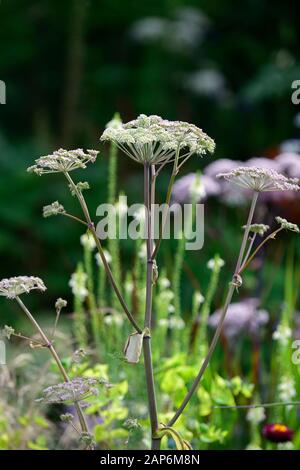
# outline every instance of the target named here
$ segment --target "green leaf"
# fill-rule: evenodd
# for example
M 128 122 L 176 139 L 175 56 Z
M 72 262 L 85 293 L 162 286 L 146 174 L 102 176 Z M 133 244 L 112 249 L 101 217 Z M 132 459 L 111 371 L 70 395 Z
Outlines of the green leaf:
M 214 426 L 208 425 L 204 423 L 200 423 L 200 440 L 205 443 L 209 443 L 218 442 L 222 443 L 229 432 L 225 431 L 224 431 Z
M 199 406 L 199 412 L 200 416 L 206 416 L 210 414 L 212 409 L 212 402 L 211 398 L 209 394 L 204 388 L 205 387 L 200 386 L 197 392 L 197 395 L 200 403 Z
M 168 370 L 165 374 L 161 382 L 161 389 L 166 393 L 173 395 L 176 390 L 179 390 L 185 387 L 185 382 L 182 377 L 179 376 L 176 371 L 172 370 Z
M 238 376 L 237 376 L 231 379 L 231 387 L 232 391 L 235 396 L 240 394 L 242 387 L 242 379 Z
M 216 404 L 221 405 L 233 406 L 235 405 L 235 401 L 231 390 L 229 385 L 221 376 L 217 375 L 216 374 L 212 383 L 211 396 L 213 400 Z
M 47 429 L 49 428 L 49 424 L 45 418 L 41 416 L 35 416 L 34 419 L 35 424 L 45 429 Z

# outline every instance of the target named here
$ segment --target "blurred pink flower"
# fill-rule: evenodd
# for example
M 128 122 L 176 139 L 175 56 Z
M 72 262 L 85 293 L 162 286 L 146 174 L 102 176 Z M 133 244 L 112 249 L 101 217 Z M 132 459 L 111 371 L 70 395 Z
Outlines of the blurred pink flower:
M 277 172 L 281 172 L 282 170 L 281 165 L 276 161 L 272 159 L 264 157 L 253 157 L 245 162 L 245 166 L 251 166 L 261 168 L 265 168 L 273 170 Z
M 209 176 L 205 175 L 198 175 L 195 173 L 190 173 L 177 180 L 178 181 L 174 184 L 172 197 L 174 202 L 181 203 L 185 203 L 190 202 L 193 194 L 195 194 L 195 188 L 197 184 L 197 177 L 199 180 L 199 186 L 203 186 L 202 190 L 199 193 L 197 203 L 208 197 L 213 196 L 220 194 L 221 190 L 221 186 L 218 181 Z
M 285 152 L 278 155 L 275 160 L 280 166 L 281 167 L 281 171 L 288 175 L 287 176 L 295 178 L 300 178 L 300 155 L 296 153 Z
M 223 333 L 227 339 L 235 338 L 243 332 L 248 333 L 251 335 L 257 335 L 261 327 L 268 323 L 269 315 L 266 310 L 259 309 L 259 300 L 256 298 L 248 298 L 240 302 L 232 303 L 229 307 L 224 323 L 223 329 Z M 215 330 L 219 322 L 222 311 L 222 309 L 219 309 L 211 315 L 208 320 L 208 324 Z
M 217 174 L 222 173 L 224 173 L 232 170 L 238 167 L 239 166 L 241 166 L 242 162 L 223 158 L 224 159 L 219 159 L 213 162 L 206 166 L 204 170 L 204 174 L 209 176 L 213 178 L 215 178 Z

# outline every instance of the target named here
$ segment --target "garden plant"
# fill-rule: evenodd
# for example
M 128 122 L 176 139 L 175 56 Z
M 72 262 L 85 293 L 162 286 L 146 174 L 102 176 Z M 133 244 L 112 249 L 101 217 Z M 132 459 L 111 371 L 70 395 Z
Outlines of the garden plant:
M 300 189 L 297 178 L 291 178 L 267 167 L 251 165 L 240 166 L 217 173 L 215 180 L 227 185 L 227 191 L 236 191 L 250 203 L 248 216 L 241 228 L 240 248 L 236 250 L 235 267 L 228 285 L 222 307 L 216 317 L 213 336 L 210 340 L 207 329 L 214 297 L 217 293 L 220 274 L 224 262 L 217 253 L 208 264 L 209 279 L 206 294 L 196 287 L 193 296 L 189 328 L 185 328 L 181 313 L 180 285 L 185 253 L 185 237 L 182 232 L 172 260 L 172 282 L 168 279 L 167 270 L 160 256 L 161 244 L 170 243 L 164 236 L 168 212 L 174 201 L 178 176 L 189 159 L 194 158 L 193 164 L 197 169 L 197 158 L 208 158 L 214 152 L 215 142 L 195 125 L 179 121 L 169 121 L 157 116 L 140 115 L 137 119 L 123 124 L 117 115 L 109 124 L 99 140 L 109 146 L 110 157 L 109 166 L 108 202 L 116 207 L 118 225 L 128 208 L 121 205 L 122 196 L 117 200 L 116 174 L 117 158 L 129 157 L 141 166 L 140 184 L 143 195 L 143 211 L 133 215 L 142 230 L 145 238 L 132 241 L 134 254 L 131 268 L 125 273 L 120 260 L 121 240 L 108 238 L 104 243 L 100 236 L 85 197 L 90 184 L 72 179 L 73 171 L 84 169 L 99 158 L 96 150 L 60 150 L 39 158 L 27 171 L 42 176 L 58 172 L 65 179 L 70 192 L 78 201 L 82 214 L 71 214 L 58 200 L 45 206 L 43 212 L 44 217 L 63 216 L 82 226 L 83 262 L 78 264 L 70 282 L 74 297 L 73 332 L 67 333 L 75 338 L 76 347 L 72 359 L 61 358 L 56 346 L 59 342 L 58 325 L 67 302 L 59 297 L 55 304 L 56 315 L 53 327 L 49 333 L 38 323 L 35 316 L 24 303 L 24 295 L 34 290 L 43 292 L 47 289 L 40 277 L 18 276 L 0 281 L 0 295 L 17 302 L 35 330 L 34 337 L 16 333 L 12 327 L 5 326 L 2 333 L 7 339 L 15 337 L 28 343 L 33 351 L 48 351 L 57 367 L 53 369 L 57 381 L 43 390 L 34 406 L 59 406 L 62 411 L 60 417 L 64 428 L 71 428 L 78 437 L 79 446 L 84 449 L 107 448 L 131 444 L 138 449 L 148 445 L 155 450 L 174 445 L 180 450 L 188 450 L 198 444 L 195 436 L 202 435 L 202 445 L 223 441 L 228 432 L 232 432 L 238 406 L 234 398 L 239 397 L 246 401 L 253 397 L 252 405 L 247 403 L 251 424 L 250 432 L 253 445 L 261 445 L 256 425 L 262 421 L 259 414 L 264 408 L 277 407 L 276 403 L 255 403 L 257 395 L 253 394 L 253 387 L 236 375 L 227 381 L 210 367 L 215 349 L 226 327 L 226 321 L 235 305 L 232 298 L 243 290 L 246 271 L 283 230 L 299 233 L 298 226 L 279 216 L 271 223 L 268 212 L 263 213 L 265 220 L 258 220 L 256 211 L 266 193 L 296 192 Z M 141 422 L 133 416 L 137 411 L 134 394 L 132 401 L 136 407 L 128 411 L 125 397 L 131 382 L 137 380 L 134 371 L 142 365 L 144 369 L 148 411 Z M 190 185 L 191 219 L 194 224 L 197 205 L 203 193 L 203 176 L 197 173 Z M 162 175 L 169 179 L 159 228 L 152 209 L 157 202 L 156 188 Z M 277 421 L 266 426 L 264 432 L 272 442 L 290 441 L 290 429 Z M 117 360 L 118 367 L 133 371 L 116 383 L 110 382 L 110 375 L 117 376 L 113 370 Z M 103 359 L 123 343 L 124 353 L 120 350 L 108 370 Z M 229 430 L 222 430 L 222 413 L 228 413 Z M 292 407 L 298 403 L 292 399 L 279 401 L 279 406 Z M 282 338 L 282 330 L 289 327 L 287 314 L 277 334 Z M 112 426 L 115 418 L 127 423 L 123 429 Z M 196 406 L 198 416 L 193 418 L 187 409 Z M 143 432 L 150 418 L 150 438 Z M 96 248 L 97 276 L 96 280 L 93 253 Z M 282 354 L 286 354 L 285 344 L 281 340 Z M 215 412 L 216 419 L 208 421 Z M 136 389 L 145 385 L 136 383 Z M 287 270 L 293 271 L 291 262 Z M 158 237 L 153 236 L 158 228 Z M 58 381 L 58 372 L 63 380 Z

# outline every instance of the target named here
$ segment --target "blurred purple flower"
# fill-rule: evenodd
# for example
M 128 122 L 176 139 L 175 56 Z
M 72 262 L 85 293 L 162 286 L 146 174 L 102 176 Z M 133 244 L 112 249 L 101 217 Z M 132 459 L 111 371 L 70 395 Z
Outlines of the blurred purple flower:
M 196 185 L 203 186 L 203 189 L 199 193 L 198 202 L 203 199 L 208 197 L 213 196 L 220 194 L 221 190 L 221 186 L 218 181 L 206 175 L 198 175 L 195 173 L 190 173 L 177 180 L 178 181 L 174 184 L 172 197 L 174 202 L 181 203 L 186 203 L 190 202 L 192 198 L 192 194 L 195 194 Z M 199 178 L 199 183 L 197 183 L 197 178 Z
M 218 180 L 220 187 L 220 197 L 221 201 L 228 205 L 239 206 L 244 204 L 248 201 L 248 196 L 247 191 L 230 184 L 227 180 Z M 242 162 L 237 160 L 225 159 L 226 158 L 217 160 L 206 166 L 203 174 L 215 179 L 217 174 L 229 172 L 242 165 Z
M 269 158 L 263 157 L 253 157 L 245 162 L 245 166 L 252 166 L 260 168 L 265 168 L 273 170 L 280 173 L 282 170 L 281 165 L 275 160 Z
M 258 308 L 259 304 L 259 300 L 255 298 L 249 298 L 240 302 L 234 303 L 230 305 L 224 322 L 223 331 L 224 334 L 227 339 L 232 339 L 244 332 L 254 336 L 258 334 L 261 327 L 268 323 L 269 315 L 267 311 Z M 207 323 L 215 330 L 219 322 L 222 310 L 219 309 L 210 316 Z
M 290 152 L 283 152 L 276 157 L 276 162 L 280 165 L 281 169 L 281 171 L 288 175 L 287 176 L 295 178 L 300 178 L 300 155 L 296 153 Z
M 228 172 L 242 165 L 242 162 L 223 158 L 224 159 L 219 159 L 213 162 L 206 166 L 204 170 L 204 174 L 209 176 L 213 178 L 215 178 L 217 174 L 222 173 Z
M 299 340 L 300 340 L 300 312 L 295 312 L 294 316 L 295 320 L 295 326 L 294 335 L 294 339 Z

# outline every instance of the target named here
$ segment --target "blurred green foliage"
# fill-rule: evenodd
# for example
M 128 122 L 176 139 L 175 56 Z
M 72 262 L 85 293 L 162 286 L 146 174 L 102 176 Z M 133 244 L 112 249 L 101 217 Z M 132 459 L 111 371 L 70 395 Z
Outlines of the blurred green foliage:
M 282 140 L 298 135 L 292 121 L 298 109 L 290 102 L 291 81 L 300 77 L 299 47 L 300 34 L 294 2 L 255 0 L 244 0 L 242 7 L 232 0 L 206 2 L 197 0 L 155 0 L 148 2 L 109 0 L 67 0 L 63 2 L 56 0 L 3 0 L 0 5 L 1 18 L 0 39 L 2 46 L 0 70 L 0 79 L 5 81 L 7 89 L 7 104 L 0 107 L 1 122 L 0 127 L 0 221 L 0 277 L 18 274 L 34 274 L 42 277 L 52 291 L 44 297 L 44 306 L 57 295 L 68 295 L 67 283 L 80 255 L 78 241 L 81 229 L 64 220 L 46 221 L 41 218 L 41 207 L 56 199 L 77 211 L 74 200 L 65 193 L 61 179 L 52 175 L 47 179 L 26 175 L 26 169 L 37 156 L 60 147 L 85 147 L 100 148 L 99 137 L 106 123 L 117 109 L 125 121 L 142 112 L 160 114 L 168 118 L 187 120 L 203 127 L 217 142 L 216 157 L 242 158 L 272 152 Z M 87 195 L 93 215 L 98 204 L 107 198 L 107 150 L 101 146 L 102 159 L 85 174 L 93 190 Z M 140 170 L 122 155 L 119 159 L 120 188 L 126 191 L 130 201 L 141 200 Z M 123 243 L 123 262 L 128 264 L 133 249 L 129 243 Z M 227 233 L 223 233 L 224 243 L 236 236 L 236 230 L 228 227 Z M 212 239 L 207 259 L 219 250 Z M 190 168 L 202 167 L 206 162 L 191 160 Z M 162 177 L 158 189 L 163 193 L 167 177 Z M 170 260 L 169 248 L 163 248 L 165 259 Z

